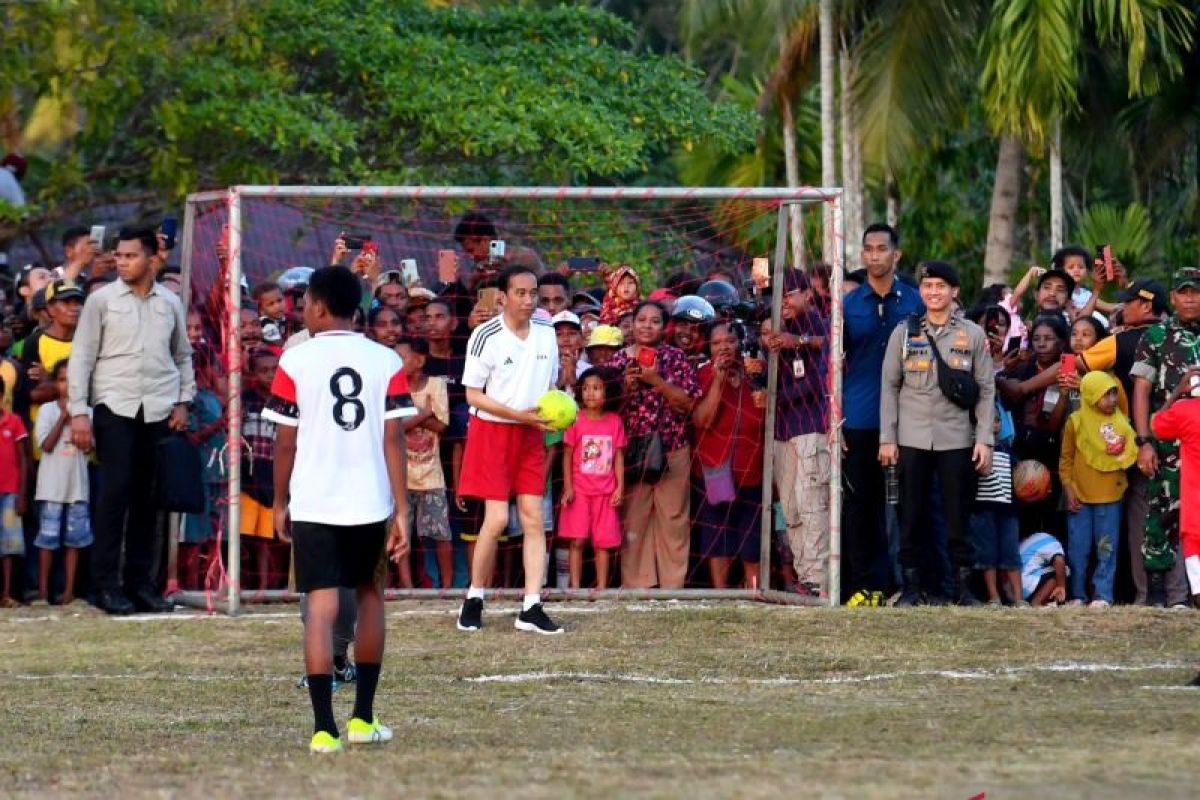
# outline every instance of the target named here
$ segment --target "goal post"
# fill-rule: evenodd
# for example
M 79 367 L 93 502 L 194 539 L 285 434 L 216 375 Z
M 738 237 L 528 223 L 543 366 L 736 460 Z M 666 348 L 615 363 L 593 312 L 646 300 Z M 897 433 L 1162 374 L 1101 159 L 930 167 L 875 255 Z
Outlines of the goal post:
M 267 223 L 246 224 L 267 203 L 301 203 L 311 218 L 327 225 L 338 215 L 313 208 L 344 208 L 347 202 L 374 227 L 410 228 L 408 242 L 419 236 L 429 237 L 428 222 L 417 209 L 433 203 L 445 217 L 487 203 L 491 207 L 540 208 L 556 219 L 584 206 L 635 209 L 646 204 L 687 204 L 675 214 L 692 229 L 707 226 L 711 208 L 732 207 L 740 225 L 759 221 L 763 210 L 774 212 L 771 258 L 770 319 L 775 330 L 780 329 L 783 300 L 783 273 L 790 264 L 804 269 L 808 258 L 793 264 L 804 243 L 790 245 L 792 209 L 820 211 L 821 254 L 828 267 L 829 354 L 827 375 L 829 475 L 828 488 L 829 548 L 825 597 L 818 599 L 772 588 L 773 544 L 777 538 L 774 437 L 780 366 L 778 352 L 766 353 L 766 400 L 758 576 L 752 589 L 671 589 L 543 590 L 546 598 L 752 599 L 791 604 L 839 604 L 841 564 L 842 291 L 844 256 L 841 188 L 540 187 L 457 186 L 276 186 L 246 185 L 188 195 L 181 239 L 181 263 L 185 304 L 194 309 L 208 304 L 223 309 L 218 343 L 225 372 L 225 455 L 220 539 L 225 539 L 219 584 L 206 590 L 184 589 L 175 597 L 186 604 L 237 614 L 244 602 L 288 601 L 297 596 L 287 589 L 244 590 L 242 555 L 242 401 L 244 386 L 242 311 L 248 257 L 256 253 L 252 242 L 267 233 L 286 240 L 285 232 Z M 388 589 L 388 598 L 432 598 L 461 595 L 460 589 Z M 227 258 L 224 275 L 213 267 L 214 230 L 220 229 Z M 404 211 L 395 226 L 377 211 L 389 203 L 402 204 Z M 494 589 L 492 594 L 519 596 L 519 590 Z M 439 227 L 442 240 L 448 239 L 444 218 Z M 256 266 L 261 273 L 268 258 L 260 257 Z M 276 254 L 275 268 L 288 263 Z M 752 207 L 758 216 L 738 207 Z

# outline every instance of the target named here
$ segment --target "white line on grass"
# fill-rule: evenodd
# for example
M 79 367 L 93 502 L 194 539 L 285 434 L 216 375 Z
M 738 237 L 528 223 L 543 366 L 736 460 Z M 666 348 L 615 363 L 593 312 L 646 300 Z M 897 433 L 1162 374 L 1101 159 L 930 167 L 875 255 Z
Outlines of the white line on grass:
M 623 683 L 658 685 L 746 685 L 763 686 L 842 685 L 889 681 L 911 677 L 930 677 L 954 680 L 991 680 L 1031 673 L 1072 673 L 1140 672 L 1189 668 L 1194 665 L 1172 662 L 1160 662 L 1141 664 L 1060 662 L 1043 665 L 1034 665 L 988 670 L 920 670 L 810 678 L 779 677 L 765 678 L 738 678 L 716 677 L 684 678 L 616 673 L 601 673 L 565 671 L 553 672 L 546 671 L 475 676 L 458 679 L 451 678 L 433 679 L 454 682 L 459 680 L 471 683 L 504 683 L 515 684 L 548 681 L 565 681 Z M 294 678 L 284 675 L 258 675 L 161 673 L 15 673 L 0 674 L 0 678 L 22 681 L 110 681 L 217 682 L 259 681 L 272 682 L 292 682 Z M 1143 685 L 1139 688 L 1150 690 L 1183 690 L 1191 687 Z
M 810 678 L 775 677 L 771 678 L 726 678 L 720 677 L 678 678 L 617 673 L 565 672 L 533 672 L 485 675 L 463 678 L 469 683 L 521 683 L 547 681 L 586 681 L 665 685 L 692 685 L 701 684 L 734 685 L 738 684 L 776 686 L 857 684 L 895 680 L 911 677 L 931 677 L 955 680 L 990 680 L 1030 673 L 1067 673 L 1132 672 L 1181 669 L 1190 665 L 1174 662 L 1163 662 L 1130 665 L 1103 663 L 1060 662 L 1051 664 L 1010 667 L 990 670 L 984 669 L 962 670 L 919 670 Z
M 724 604 L 720 606 L 673 601 L 655 601 L 651 602 L 574 605 L 556 604 L 553 610 L 566 616 L 612 613 L 616 611 L 643 612 L 696 611 L 718 608 L 730 608 L 738 602 Z M 218 613 L 201 612 L 157 614 L 138 614 L 110 618 L 115 622 L 143 623 L 200 620 L 220 620 L 231 619 L 240 622 L 266 621 L 284 619 L 299 619 L 299 608 L 296 604 L 293 611 L 281 612 L 253 612 L 233 617 Z M 453 607 L 441 608 L 421 608 L 392 611 L 387 614 L 388 618 L 425 617 L 441 617 L 457 615 L 459 609 L 456 603 Z M 496 603 L 488 605 L 488 611 L 500 614 L 516 614 L 520 609 L 520 603 Z M 13 617 L 12 622 L 31 622 L 63 619 L 57 616 Z

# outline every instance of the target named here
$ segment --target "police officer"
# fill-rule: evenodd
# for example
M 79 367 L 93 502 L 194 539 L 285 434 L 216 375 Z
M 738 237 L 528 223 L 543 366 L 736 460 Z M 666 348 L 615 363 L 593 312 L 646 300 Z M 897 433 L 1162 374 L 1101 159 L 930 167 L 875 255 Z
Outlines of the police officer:
M 992 361 L 985 332 L 955 309 L 960 283 L 956 270 L 947 262 L 926 261 L 918 267 L 919 289 L 926 311 L 894 329 L 883 362 L 879 459 L 885 467 L 898 466 L 900 495 L 901 543 L 899 556 L 904 580 L 903 592 L 896 605 L 911 606 L 920 602 L 919 548 L 930 529 L 921 512 L 928 507 L 933 472 L 937 471 L 943 496 L 949 549 L 955 569 L 957 603 L 968 605 L 978 604 L 968 587 L 974 553 L 968 535 L 968 522 L 975 491 L 975 475 L 991 471 L 995 387 Z M 975 382 L 974 403 L 965 385 L 957 392 L 947 392 L 943 384 L 956 373 L 966 385 Z

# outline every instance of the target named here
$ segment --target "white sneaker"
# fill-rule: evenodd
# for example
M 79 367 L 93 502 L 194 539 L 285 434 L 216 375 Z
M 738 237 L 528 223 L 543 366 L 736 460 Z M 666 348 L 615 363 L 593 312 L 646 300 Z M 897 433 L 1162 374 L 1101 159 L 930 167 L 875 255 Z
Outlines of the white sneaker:
M 1095 599 L 1089 603 L 1088 607 L 1094 609 L 1108 609 L 1111 605 L 1109 602 L 1102 599 Z
M 1065 604 L 1065 606 L 1070 607 L 1084 607 L 1084 602 L 1079 599 L 1072 599 Z

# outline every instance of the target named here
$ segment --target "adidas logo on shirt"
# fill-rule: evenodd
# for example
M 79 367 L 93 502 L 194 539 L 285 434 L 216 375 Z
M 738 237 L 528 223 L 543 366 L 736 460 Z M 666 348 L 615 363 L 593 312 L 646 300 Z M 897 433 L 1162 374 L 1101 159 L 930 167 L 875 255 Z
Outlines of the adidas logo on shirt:
M 503 365 L 510 365 L 514 364 L 514 362 L 511 357 L 507 357 L 503 363 Z

